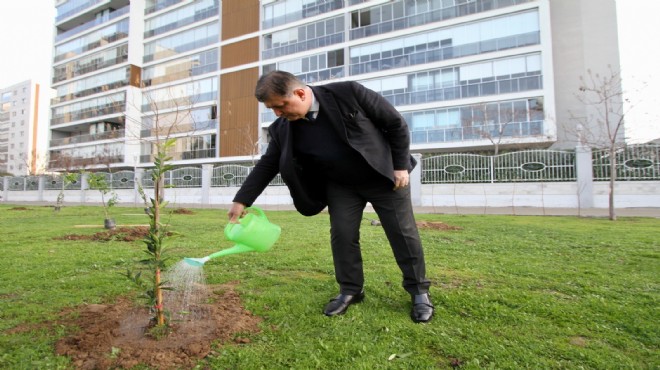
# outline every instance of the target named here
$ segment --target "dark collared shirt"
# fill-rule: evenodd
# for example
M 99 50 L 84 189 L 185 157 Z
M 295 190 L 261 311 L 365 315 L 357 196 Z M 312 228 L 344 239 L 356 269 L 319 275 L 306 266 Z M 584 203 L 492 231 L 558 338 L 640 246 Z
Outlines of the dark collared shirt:
M 301 119 L 290 123 L 292 128 L 294 141 L 293 147 L 297 162 L 302 165 L 306 172 L 334 182 L 349 185 L 356 185 L 374 182 L 385 179 L 370 166 L 358 151 L 342 140 L 330 121 L 321 110 L 315 120 L 311 121 Z

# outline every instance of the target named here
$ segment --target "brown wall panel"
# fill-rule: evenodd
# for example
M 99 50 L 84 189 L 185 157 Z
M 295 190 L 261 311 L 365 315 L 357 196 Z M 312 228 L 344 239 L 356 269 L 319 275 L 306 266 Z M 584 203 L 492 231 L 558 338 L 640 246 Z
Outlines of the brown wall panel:
M 260 8 L 258 0 L 224 0 L 222 3 L 222 39 L 224 40 L 259 31 L 259 22 Z
M 131 86 L 137 87 L 141 87 L 141 68 L 137 66 L 133 65 L 130 65 L 130 75 L 129 82 Z
M 223 69 L 259 61 L 259 39 L 257 37 L 230 44 L 226 45 L 222 47 L 221 56 L 222 54 L 221 67 Z
M 220 157 L 255 155 L 258 138 L 258 102 L 254 97 L 254 90 L 258 77 L 258 68 L 254 68 L 221 75 L 220 104 Z

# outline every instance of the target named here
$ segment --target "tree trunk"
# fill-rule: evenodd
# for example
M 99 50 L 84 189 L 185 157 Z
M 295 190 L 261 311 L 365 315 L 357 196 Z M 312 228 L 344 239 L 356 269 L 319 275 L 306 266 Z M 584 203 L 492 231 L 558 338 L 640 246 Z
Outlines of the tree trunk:
M 617 172 L 616 174 L 616 154 L 614 150 L 610 150 L 610 169 L 609 192 L 609 220 L 616 221 L 616 216 L 614 204 L 614 190 Z
M 156 302 L 156 306 L 157 326 L 161 326 L 165 325 L 165 318 L 163 306 L 163 298 L 162 289 L 160 288 L 161 282 L 161 272 L 159 267 L 156 270 L 155 284 Z
M 155 186 L 154 193 L 154 231 L 156 235 L 156 239 L 160 241 L 160 234 L 161 230 L 160 221 L 160 210 L 163 194 L 164 179 L 161 174 L 153 186 Z M 154 291 L 156 300 L 156 309 L 157 325 L 161 326 L 165 325 L 165 320 L 163 300 L 163 295 L 161 287 L 161 271 L 159 266 L 156 266 Z M 160 258 L 161 246 L 157 244 L 154 256 L 158 264 L 160 262 Z

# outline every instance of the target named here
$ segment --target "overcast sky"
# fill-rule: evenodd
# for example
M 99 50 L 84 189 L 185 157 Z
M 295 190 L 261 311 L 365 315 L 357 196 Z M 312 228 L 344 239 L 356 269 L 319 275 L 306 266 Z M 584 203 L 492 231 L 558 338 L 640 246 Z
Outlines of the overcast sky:
M 647 140 L 660 137 L 660 75 L 657 71 L 660 60 L 660 43 L 655 39 L 660 32 L 658 17 L 660 13 L 660 0 L 616 0 L 619 20 L 619 40 L 624 87 L 626 91 L 633 92 L 643 87 L 640 93 L 628 97 L 635 105 L 627 116 L 628 135 Z M 2 56 L 0 60 L 0 87 L 6 87 L 27 80 L 32 79 L 45 86 L 49 85 L 53 35 L 53 24 L 55 15 L 54 0 L 0 0 L 0 45 L 2 49 Z

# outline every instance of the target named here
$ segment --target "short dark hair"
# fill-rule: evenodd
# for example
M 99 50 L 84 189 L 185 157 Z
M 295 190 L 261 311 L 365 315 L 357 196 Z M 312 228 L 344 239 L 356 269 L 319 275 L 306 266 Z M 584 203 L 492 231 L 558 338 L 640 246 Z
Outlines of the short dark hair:
M 264 102 L 271 97 L 274 96 L 286 97 L 291 95 L 294 89 L 307 86 L 295 76 L 288 72 L 276 70 L 261 76 L 258 81 L 255 90 L 255 97 L 260 102 Z

